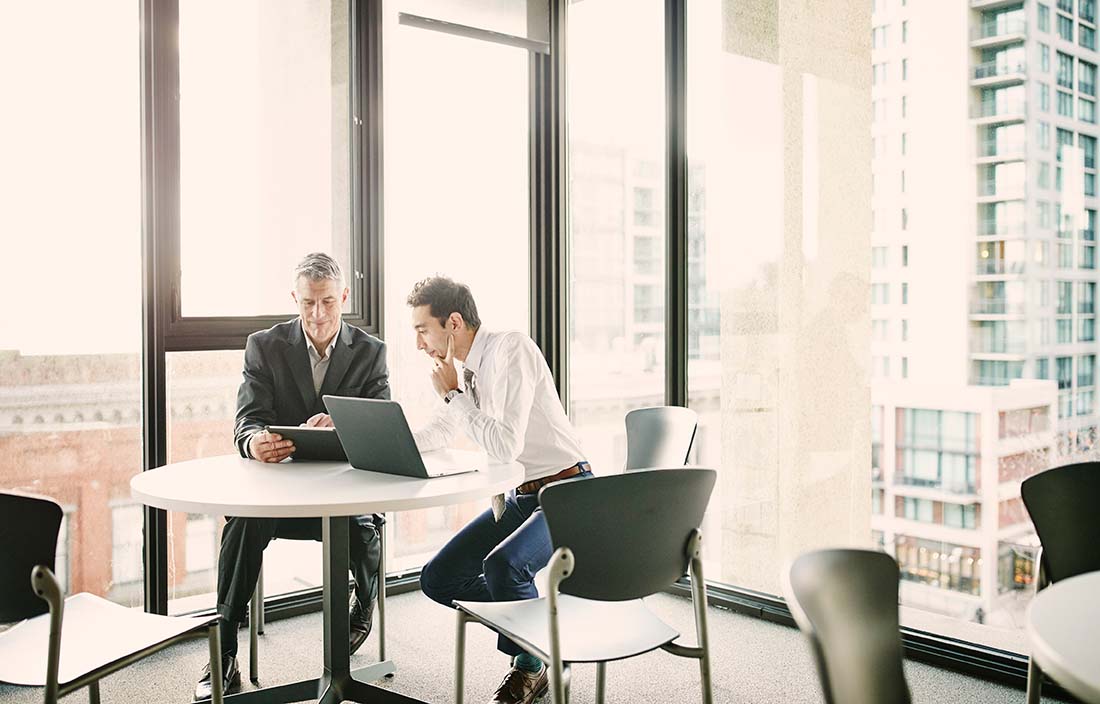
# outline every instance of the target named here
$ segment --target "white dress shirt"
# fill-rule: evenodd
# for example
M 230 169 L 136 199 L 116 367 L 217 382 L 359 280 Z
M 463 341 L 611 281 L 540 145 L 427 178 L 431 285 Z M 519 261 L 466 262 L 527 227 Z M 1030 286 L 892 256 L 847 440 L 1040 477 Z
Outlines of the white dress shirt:
M 482 328 L 477 331 L 464 366 L 473 372 L 480 405 L 476 405 L 470 393 L 461 393 L 440 409 L 430 423 L 414 434 L 418 449 L 427 451 L 446 447 L 459 427 L 496 462 L 517 461 L 525 467 L 525 482 L 553 475 L 586 459 L 560 401 L 549 369 L 539 349 L 527 335 L 519 332 L 492 332 Z
M 313 382 L 315 393 L 319 394 L 325 376 L 331 359 L 331 354 L 335 346 L 339 331 L 331 339 L 325 351 L 324 357 L 321 356 L 307 334 L 303 324 L 303 334 L 309 357 L 311 364 Z

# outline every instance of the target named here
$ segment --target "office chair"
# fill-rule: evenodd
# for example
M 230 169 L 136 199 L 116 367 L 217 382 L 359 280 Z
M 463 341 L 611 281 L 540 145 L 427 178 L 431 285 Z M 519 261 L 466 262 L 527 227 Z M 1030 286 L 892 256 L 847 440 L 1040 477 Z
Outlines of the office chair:
M 1100 571 L 1100 513 L 1100 462 L 1085 462 L 1048 469 L 1025 479 L 1021 485 L 1021 495 L 1041 543 L 1035 587 L 1037 592 L 1058 581 L 1089 572 Z M 1042 672 L 1033 659 L 1029 659 L 1027 694 L 1027 704 L 1038 704 L 1041 694 Z
M 511 639 L 547 663 L 553 704 L 566 704 L 570 662 L 597 663 L 597 702 L 603 704 L 606 680 L 605 662 L 636 656 L 660 648 L 675 655 L 699 659 L 703 704 L 713 703 L 706 619 L 706 594 L 702 571 L 700 526 L 716 480 L 715 470 L 690 468 L 671 472 L 659 469 L 552 483 L 541 489 L 539 497 L 555 550 L 550 562 L 550 586 L 546 596 L 537 599 L 509 602 L 454 602 L 457 609 L 455 702 L 463 704 L 465 626 L 474 620 Z M 698 645 L 690 646 L 675 642 L 680 634 L 649 611 L 641 598 L 662 591 L 683 576 L 690 569 Z
M 0 576 L 0 623 L 22 622 L 0 634 L 0 681 L 21 685 L 45 687 L 45 704 L 56 704 L 58 699 L 86 686 L 91 704 L 100 704 L 99 679 L 183 640 L 208 638 L 213 687 L 212 702 L 222 704 L 220 643 L 216 616 L 204 618 L 171 617 L 149 614 L 122 606 L 86 592 L 64 598 L 53 571 L 58 534 L 63 514 L 60 505 L 47 498 L 0 492 Z
M 627 471 L 644 468 L 681 466 L 686 464 L 698 425 L 698 417 L 695 411 L 687 408 L 674 406 L 661 406 L 635 409 L 628 412 L 625 418 L 627 441 L 627 459 L 625 467 Z
M 809 637 L 827 704 L 910 704 L 911 700 L 902 665 L 902 645 L 899 628 L 898 599 L 899 568 L 893 558 L 882 552 L 833 548 L 806 553 L 795 560 L 784 578 L 784 591 L 791 611 L 799 627 Z
M 250 601 L 249 612 L 249 636 L 250 640 L 249 661 L 249 677 L 252 682 L 258 682 L 259 636 L 265 634 L 264 591 L 264 573 L 262 565 L 256 587 Z M 373 514 L 373 520 L 379 535 L 379 561 L 376 623 L 376 627 L 379 639 L 379 661 L 386 661 L 385 630 L 385 518 L 384 514 Z M 386 677 L 392 677 L 392 673 Z

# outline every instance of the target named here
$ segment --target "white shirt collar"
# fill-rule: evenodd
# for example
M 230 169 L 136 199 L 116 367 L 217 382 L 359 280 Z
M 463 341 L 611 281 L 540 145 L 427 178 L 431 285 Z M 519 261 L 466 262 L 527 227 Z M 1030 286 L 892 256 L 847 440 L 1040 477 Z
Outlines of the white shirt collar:
M 300 321 L 300 323 L 307 350 L 311 358 L 316 362 L 322 359 L 309 337 L 304 326 L 304 321 Z M 324 359 L 329 359 L 334 348 L 337 340 L 340 334 L 339 328 L 336 333 L 332 338 L 326 348 Z
M 464 368 L 468 368 L 475 371 L 478 369 L 487 346 L 488 338 L 493 335 L 483 327 L 479 327 L 476 331 L 471 347 L 463 364 Z

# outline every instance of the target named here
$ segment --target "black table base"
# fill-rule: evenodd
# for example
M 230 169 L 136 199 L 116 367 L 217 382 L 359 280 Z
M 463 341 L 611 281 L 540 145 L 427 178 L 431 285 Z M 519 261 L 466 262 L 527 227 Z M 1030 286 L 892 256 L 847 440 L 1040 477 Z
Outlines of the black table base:
M 351 672 L 350 666 L 348 573 L 349 565 L 349 523 L 346 517 L 328 517 L 323 519 L 323 643 L 324 667 L 322 675 L 318 678 L 238 693 L 224 697 L 226 704 L 283 704 L 316 699 L 321 704 L 339 704 L 345 700 L 363 704 L 426 704 L 422 701 L 368 683 L 393 674 L 397 670 L 391 661 L 384 661 Z

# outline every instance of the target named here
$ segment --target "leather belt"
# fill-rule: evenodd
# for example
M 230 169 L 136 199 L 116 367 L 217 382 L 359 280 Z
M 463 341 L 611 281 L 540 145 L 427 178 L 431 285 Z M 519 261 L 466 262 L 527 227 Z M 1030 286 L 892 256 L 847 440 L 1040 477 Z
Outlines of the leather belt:
M 590 466 L 588 462 L 582 461 L 553 475 L 530 481 L 520 485 L 516 489 L 517 494 L 527 495 L 537 493 L 539 489 L 547 484 L 573 477 L 589 470 Z

